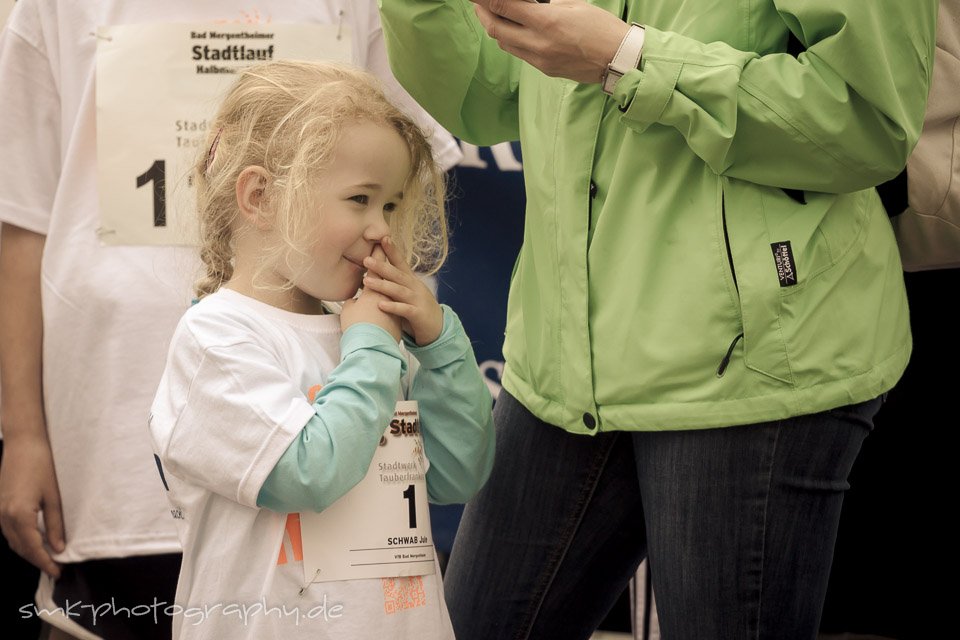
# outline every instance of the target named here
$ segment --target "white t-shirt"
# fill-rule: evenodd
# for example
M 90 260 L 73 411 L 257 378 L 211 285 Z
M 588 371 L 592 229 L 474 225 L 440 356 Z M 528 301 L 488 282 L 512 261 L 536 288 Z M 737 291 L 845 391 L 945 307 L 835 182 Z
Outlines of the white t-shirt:
M 14 4 L 12 0 L 3 0 L 0 4 L 0 25 L 4 24 L 9 13 L 12 9 Z M 2 225 L 0 225 L 0 233 L 2 233 Z M 2 439 L 2 431 L 0 431 L 0 439 Z
M 321 582 L 305 587 L 298 516 L 256 508 L 257 494 L 277 461 L 314 413 L 307 394 L 323 385 L 340 360 L 340 323 L 338 315 L 314 316 L 290 313 L 223 288 L 188 311 L 177 330 L 151 416 L 151 430 L 157 451 L 174 467 L 165 469 L 165 479 L 184 550 L 174 623 L 174 638 L 342 638 L 351 640 L 393 638 L 453 639 L 439 574 L 406 578 Z
M 3 97 L 0 137 L 5 165 L 0 174 L 0 221 L 47 235 L 42 270 L 44 400 L 48 430 L 63 504 L 67 546 L 56 558 L 67 563 L 95 558 L 175 552 L 180 548 L 144 429 L 150 404 L 162 372 L 167 345 L 179 318 L 189 306 L 198 264 L 195 249 L 145 246 L 103 247 L 98 240 L 95 79 L 96 28 L 103 25 L 161 22 L 311 22 L 333 24 L 342 17 L 353 29 L 354 61 L 383 77 L 388 68 L 375 0 L 275 0 L 249 4 L 222 0 L 157 2 L 46 0 L 19 0 L 0 39 L 0 91 Z M 443 133 L 438 156 L 446 167 L 454 164 L 459 153 L 455 141 Z
M 0 429 L 0 440 L 2 440 L 2 429 Z M 2 234 L 2 224 L 0 224 L 0 234 Z

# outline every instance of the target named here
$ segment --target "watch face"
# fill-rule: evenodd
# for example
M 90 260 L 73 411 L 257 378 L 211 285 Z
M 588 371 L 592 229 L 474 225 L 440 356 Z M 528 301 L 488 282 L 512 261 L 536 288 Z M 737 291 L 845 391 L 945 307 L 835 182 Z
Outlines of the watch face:
M 601 82 L 601 88 L 603 92 L 609 95 L 613 94 L 616 84 L 623 75 L 624 74 L 608 65 Z

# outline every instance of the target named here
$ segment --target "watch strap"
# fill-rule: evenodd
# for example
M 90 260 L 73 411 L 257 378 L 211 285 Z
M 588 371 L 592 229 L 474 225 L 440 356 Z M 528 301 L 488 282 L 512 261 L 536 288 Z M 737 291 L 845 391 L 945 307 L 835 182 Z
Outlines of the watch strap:
M 616 53 L 606 69 L 601 80 L 601 88 L 604 93 L 612 95 L 617 83 L 627 71 L 638 68 L 642 52 L 645 36 L 644 26 L 632 22 Z

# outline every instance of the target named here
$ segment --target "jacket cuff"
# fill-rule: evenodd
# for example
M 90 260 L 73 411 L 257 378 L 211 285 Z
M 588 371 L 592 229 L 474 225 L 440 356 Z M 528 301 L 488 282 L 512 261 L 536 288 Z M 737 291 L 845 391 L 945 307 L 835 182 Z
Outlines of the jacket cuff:
M 645 40 L 639 69 L 628 71 L 618 82 L 612 96 L 622 113 L 621 121 L 635 131 L 642 133 L 652 124 L 658 122 L 674 91 L 683 65 L 682 61 L 674 56 L 657 56 L 664 51 L 667 34 L 652 27 L 645 27 Z

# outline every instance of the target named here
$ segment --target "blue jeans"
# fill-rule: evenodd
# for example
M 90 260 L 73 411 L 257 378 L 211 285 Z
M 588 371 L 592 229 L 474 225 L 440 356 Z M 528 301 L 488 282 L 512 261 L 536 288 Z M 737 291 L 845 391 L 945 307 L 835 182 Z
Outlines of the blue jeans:
M 495 468 L 485 488 L 467 505 L 444 578 L 446 598 L 459 640 L 587 639 L 608 613 L 644 557 L 649 558 L 663 640 L 766 639 L 815 639 L 826 590 L 847 477 L 881 403 L 880 398 L 820 413 L 753 425 L 704 430 L 644 433 L 610 432 L 592 436 L 572 435 L 539 420 L 504 390 L 496 403 L 497 446 Z

